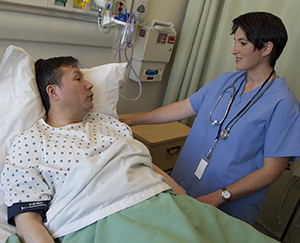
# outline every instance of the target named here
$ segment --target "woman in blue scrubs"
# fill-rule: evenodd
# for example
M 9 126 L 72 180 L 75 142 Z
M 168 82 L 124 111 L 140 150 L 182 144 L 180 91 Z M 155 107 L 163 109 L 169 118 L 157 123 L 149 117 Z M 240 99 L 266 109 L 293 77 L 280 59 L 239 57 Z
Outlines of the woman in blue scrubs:
M 171 175 L 176 182 L 186 190 L 187 194 L 202 202 L 207 203 L 219 208 L 228 214 L 252 224 L 256 221 L 272 183 L 280 178 L 288 163 L 300 156 L 300 107 L 299 103 L 287 85 L 284 78 L 277 76 L 274 67 L 287 42 L 287 33 L 283 23 L 278 17 L 266 12 L 252 12 L 240 16 L 233 20 L 232 32 L 235 42 L 231 52 L 235 57 L 237 72 L 222 74 L 185 100 L 174 103 L 135 117 L 121 120 L 130 125 L 172 122 L 196 116 L 193 126 Z

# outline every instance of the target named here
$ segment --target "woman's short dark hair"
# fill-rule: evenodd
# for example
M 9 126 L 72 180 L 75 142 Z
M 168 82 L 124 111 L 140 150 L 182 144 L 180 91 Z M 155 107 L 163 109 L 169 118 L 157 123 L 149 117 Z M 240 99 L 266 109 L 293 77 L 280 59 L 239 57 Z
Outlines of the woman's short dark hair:
M 44 60 L 45 59 L 40 59 L 36 61 L 35 66 L 36 79 L 38 87 L 46 112 L 47 114 L 50 108 L 50 104 L 49 97 L 46 90 L 47 86 L 52 84 L 57 85 L 59 88 L 61 84 L 61 78 L 64 73 L 61 67 L 77 66 L 79 61 L 75 58 L 71 56 L 63 56 L 61 57 L 56 57 Z
M 235 33 L 239 26 L 246 34 L 247 38 L 255 47 L 255 49 L 261 50 L 268 41 L 272 42 L 274 46 L 272 51 L 270 55 L 269 63 L 271 67 L 274 67 L 286 44 L 288 38 L 286 29 L 283 23 L 280 18 L 270 13 L 264 12 L 251 12 L 242 15 L 234 19 L 231 34 L 235 34 Z

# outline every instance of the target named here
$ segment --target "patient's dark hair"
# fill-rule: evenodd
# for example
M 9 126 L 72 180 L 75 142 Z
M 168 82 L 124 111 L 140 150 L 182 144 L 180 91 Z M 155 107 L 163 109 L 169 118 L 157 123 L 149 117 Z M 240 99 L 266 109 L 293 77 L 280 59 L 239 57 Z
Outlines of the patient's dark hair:
M 63 56 L 61 57 L 56 57 L 44 60 L 45 59 L 40 59 L 36 61 L 35 66 L 36 79 L 38 87 L 46 112 L 47 114 L 50 108 L 50 104 L 49 97 L 46 91 L 47 86 L 53 84 L 59 86 L 57 87 L 61 87 L 61 78 L 64 73 L 61 67 L 77 66 L 79 61 L 75 58 L 71 56 Z
M 283 23 L 280 18 L 270 13 L 264 12 L 249 12 L 238 17 L 233 20 L 233 25 L 231 34 L 235 34 L 235 33 L 239 26 L 246 34 L 247 38 L 255 47 L 255 49 L 261 50 L 268 41 L 272 42 L 274 46 L 272 51 L 270 55 L 269 63 L 271 67 L 274 67 L 286 44 L 288 38 L 286 29 Z

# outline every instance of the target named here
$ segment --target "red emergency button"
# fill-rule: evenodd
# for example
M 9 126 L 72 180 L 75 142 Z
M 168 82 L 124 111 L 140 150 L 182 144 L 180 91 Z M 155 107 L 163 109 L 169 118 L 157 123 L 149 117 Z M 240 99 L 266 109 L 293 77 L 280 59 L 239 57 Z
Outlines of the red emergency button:
M 168 44 L 174 44 L 175 40 L 175 36 L 169 36 L 168 39 Z
M 167 34 L 165 33 L 160 33 L 158 34 L 157 43 L 160 44 L 165 44 L 167 40 Z

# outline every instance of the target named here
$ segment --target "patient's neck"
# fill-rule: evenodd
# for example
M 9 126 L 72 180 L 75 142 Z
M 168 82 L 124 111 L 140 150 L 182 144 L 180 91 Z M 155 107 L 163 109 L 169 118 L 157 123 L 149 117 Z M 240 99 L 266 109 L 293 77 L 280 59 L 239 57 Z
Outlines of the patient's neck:
M 46 123 L 52 127 L 63 127 L 68 125 L 77 123 L 82 122 L 84 117 L 78 117 L 70 118 L 63 115 L 56 114 L 54 115 L 49 112 L 48 112 L 47 116 L 45 120 Z

